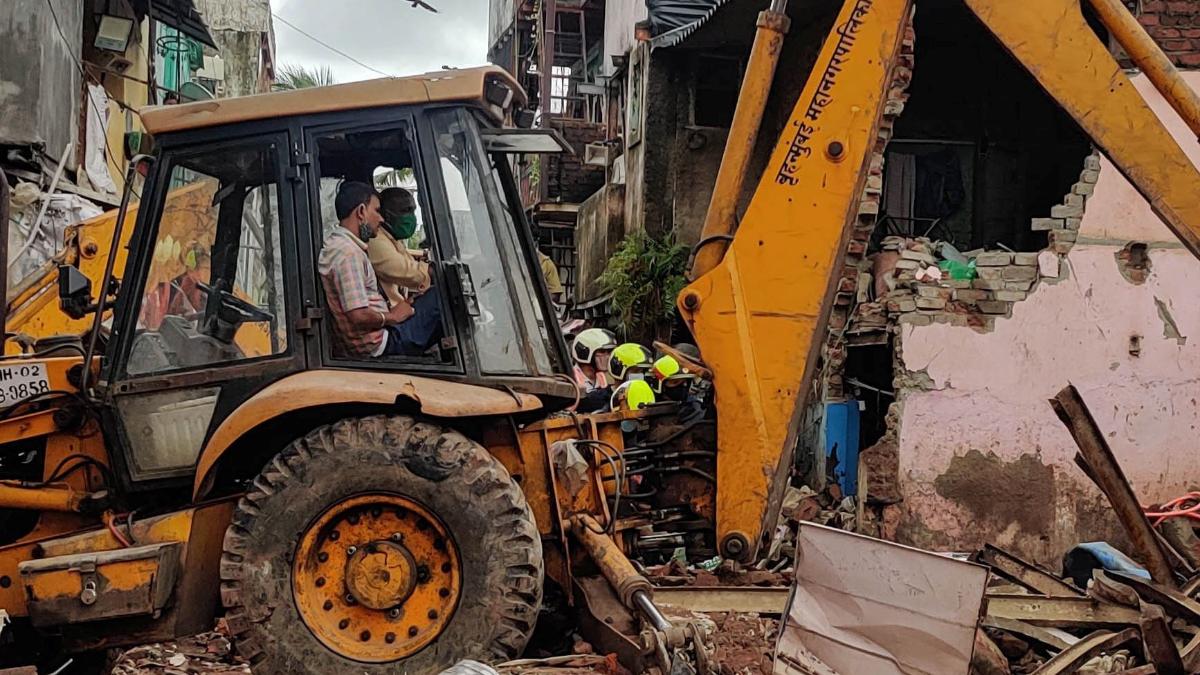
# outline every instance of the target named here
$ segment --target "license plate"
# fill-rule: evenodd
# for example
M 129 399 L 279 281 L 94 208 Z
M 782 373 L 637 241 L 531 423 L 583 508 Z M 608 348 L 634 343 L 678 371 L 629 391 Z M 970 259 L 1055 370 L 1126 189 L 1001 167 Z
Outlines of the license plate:
M 9 366 L 0 366 L 0 407 L 12 405 L 37 394 L 43 393 L 49 390 L 49 383 L 45 364 L 39 363 L 29 363 Z

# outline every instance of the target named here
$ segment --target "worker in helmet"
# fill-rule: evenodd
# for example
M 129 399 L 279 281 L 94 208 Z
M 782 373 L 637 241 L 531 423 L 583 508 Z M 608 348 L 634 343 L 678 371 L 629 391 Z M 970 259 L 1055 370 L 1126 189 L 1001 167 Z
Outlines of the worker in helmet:
M 645 346 L 632 342 L 628 342 L 617 346 L 613 351 L 608 364 L 608 371 L 614 384 L 635 379 L 645 379 L 653 364 L 653 354 Z
M 652 404 L 657 400 L 650 384 L 646 381 L 641 379 L 632 379 L 621 384 L 613 392 L 609 403 L 611 411 L 637 410 Z
M 684 368 L 675 357 L 668 354 L 662 356 L 655 360 L 649 372 L 648 380 L 660 400 L 685 401 L 690 391 L 690 386 L 695 377 Z
M 610 331 L 598 328 L 590 328 L 579 332 L 572 342 L 571 350 L 574 361 L 573 377 L 579 389 L 581 398 L 577 408 L 580 412 L 592 412 L 602 409 L 607 403 L 611 389 L 606 373 L 612 351 L 617 345 L 616 336 Z

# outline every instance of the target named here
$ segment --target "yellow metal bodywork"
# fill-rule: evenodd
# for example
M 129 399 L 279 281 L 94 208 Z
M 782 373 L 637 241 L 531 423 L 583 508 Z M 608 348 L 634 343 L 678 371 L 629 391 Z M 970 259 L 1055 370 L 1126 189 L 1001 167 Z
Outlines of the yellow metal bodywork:
M 216 99 L 178 105 L 152 107 L 141 110 L 142 123 L 151 134 L 156 134 L 263 119 L 392 106 L 446 102 L 484 102 L 485 86 L 489 79 L 505 83 L 514 94 L 514 105 L 524 105 L 525 97 L 523 91 L 509 73 L 495 65 L 474 68 L 445 70 L 406 77 L 384 78 L 331 86 L 224 99 Z
M 417 403 L 422 413 L 435 417 L 448 418 L 511 414 L 541 409 L 541 401 L 534 395 L 506 392 L 484 387 L 398 373 L 364 372 L 329 370 L 311 370 L 286 377 L 273 383 L 246 401 L 225 418 L 209 439 L 199 458 L 194 481 L 194 497 L 199 498 L 206 491 L 206 483 L 214 467 L 229 448 L 246 433 L 261 424 L 289 412 L 339 403 L 353 403 L 391 405 L 402 399 Z
M 797 424 L 818 342 L 850 219 L 854 217 L 891 72 L 910 10 L 911 0 L 848 0 L 840 13 L 759 184 L 730 248 L 717 266 L 688 286 L 680 296 L 680 307 L 707 362 L 713 368 L 718 411 L 717 514 L 718 542 L 726 556 L 745 559 L 754 555 L 764 530 L 769 501 L 781 499 L 782 479 L 788 472 Z
M 1200 256 L 1200 174 L 1133 85 L 1127 75 L 1085 21 L 1078 0 L 1041 0 L 1036 3 L 1015 3 L 1002 0 L 965 0 L 966 5 L 1059 104 L 1068 112 L 1151 205 L 1180 241 L 1195 255 Z M 1174 75 L 1157 75 L 1155 84 L 1173 82 L 1178 76 L 1168 62 L 1159 65 Z M 1169 100 L 1179 99 L 1168 90 L 1162 94 Z
M 179 542 L 184 544 L 183 564 L 184 576 L 180 580 L 181 587 L 189 584 L 188 573 L 207 574 L 214 571 L 220 556 L 220 534 L 224 532 L 232 513 L 235 500 L 227 499 L 197 506 L 184 510 L 135 522 L 132 528 L 133 540 L 140 544 Z M 60 534 L 21 542 L 0 548 L 0 604 L 11 616 L 26 616 L 28 612 L 25 593 L 18 582 L 18 566 L 22 561 L 121 549 L 123 545 L 106 529 L 100 528 L 65 537 Z M 52 597 L 56 594 L 78 593 L 78 588 L 65 580 L 61 586 L 42 588 L 43 597 Z M 129 578 L 119 572 L 111 581 L 120 587 L 133 587 L 138 581 L 132 569 Z M 210 585 L 206 591 L 211 595 L 214 587 Z

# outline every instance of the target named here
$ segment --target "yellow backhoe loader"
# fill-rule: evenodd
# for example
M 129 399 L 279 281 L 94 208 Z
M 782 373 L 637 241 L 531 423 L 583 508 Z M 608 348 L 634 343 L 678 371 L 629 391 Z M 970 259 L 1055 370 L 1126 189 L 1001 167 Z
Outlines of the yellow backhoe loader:
M 220 611 L 256 673 L 435 672 L 464 658 L 498 661 L 518 655 L 531 637 L 544 596 L 574 608 L 589 640 L 631 667 L 712 669 L 701 629 L 666 618 L 654 605 L 652 588 L 630 561 L 675 549 L 752 561 L 773 526 L 848 227 L 858 208 L 870 155 L 913 2 L 909 0 L 845 0 L 740 223 L 734 216 L 787 25 L 782 0 L 759 17 L 759 29 L 689 285 L 678 302 L 705 360 L 691 365 L 715 386 L 715 414 L 665 406 L 592 415 L 570 413 L 577 396 L 507 156 L 561 149 L 561 138 L 531 126 L 522 91 L 504 71 L 480 68 L 150 109 L 141 115 L 156 147 L 129 167 L 147 176 L 134 214 L 128 189 L 111 225 L 79 226 L 56 274 L 59 308 L 82 335 L 51 340 L 31 318 L 48 309 L 46 278 L 20 290 L 8 328 L 45 338 L 0 362 L 0 605 L 13 621 L 0 635 L 6 660 L 54 665 L 54 658 L 204 631 Z M 1200 176 L 1142 99 L 1074 0 L 962 0 L 1145 195 L 1189 249 L 1200 254 Z M 357 360 L 338 354 L 316 263 L 339 182 L 409 175 L 420 206 L 444 338 L 420 356 Z M 1200 130 L 1198 100 L 1118 0 L 1089 0 L 1104 25 L 1194 129 Z

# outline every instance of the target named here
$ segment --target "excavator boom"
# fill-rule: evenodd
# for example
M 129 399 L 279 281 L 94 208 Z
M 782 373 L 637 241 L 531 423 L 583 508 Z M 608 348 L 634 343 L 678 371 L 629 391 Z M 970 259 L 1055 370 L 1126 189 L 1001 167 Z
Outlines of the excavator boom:
M 776 516 L 792 461 L 801 414 L 816 375 L 814 369 L 836 288 L 849 234 L 858 214 L 873 208 L 860 202 L 903 35 L 912 13 L 912 0 L 845 0 L 740 223 L 707 222 L 701 246 L 732 239 L 722 257 L 698 253 L 694 280 L 679 296 L 679 306 L 713 372 L 718 393 L 718 460 L 717 541 L 724 556 L 752 559 Z M 1121 170 L 1193 253 L 1200 255 L 1200 174 L 1133 86 L 1128 76 L 1085 20 L 1078 0 L 964 0 L 966 5 Z M 1199 105 L 1163 55 L 1116 0 L 1091 0 L 1109 29 L 1190 125 L 1197 125 Z M 763 92 L 747 92 L 745 81 L 738 106 L 760 100 Z M 724 161 L 720 173 L 738 170 L 745 163 Z M 722 199 L 736 199 L 736 195 L 717 191 L 711 209 Z

